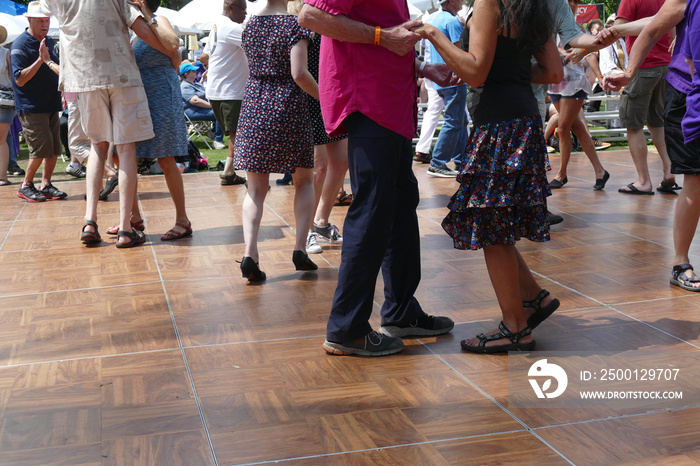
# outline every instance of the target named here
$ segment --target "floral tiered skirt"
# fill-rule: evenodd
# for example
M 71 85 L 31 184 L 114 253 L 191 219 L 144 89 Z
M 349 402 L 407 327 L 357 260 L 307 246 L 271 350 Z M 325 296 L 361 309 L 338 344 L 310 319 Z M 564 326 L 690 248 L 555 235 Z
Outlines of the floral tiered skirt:
M 442 223 L 443 229 L 454 239 L 454 247 L 458 249 L 475 249 L 496 245 L 512 245 L 521 238 L 542 242 L 550 240 L 546 199 L 551 193 L 545 173 L 548 161 L 540 116 L 533 115 L 512 120 L 479 125 L 471 135 L 466 150 L 464 161 L 457 179 L 460 186 L 448 205 L 450 211 Z

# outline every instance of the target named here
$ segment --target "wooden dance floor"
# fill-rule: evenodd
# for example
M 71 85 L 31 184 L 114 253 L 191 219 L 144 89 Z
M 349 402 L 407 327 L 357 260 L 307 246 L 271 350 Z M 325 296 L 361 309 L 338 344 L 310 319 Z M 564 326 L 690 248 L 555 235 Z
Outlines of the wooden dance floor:
M 440 224 L 456 181 L 426 176 L 427 165 L 414 165 L 422 196 L 418 211 L 422 240 L 422 281 L 416 296 L 428 313 L 447 315 L 457 323 L 447 336 L 408 340 L 402 354 L 381 358 L 332 357 L 321 349 L 340 259 L 340 245 L 330 245 L 313 258 L 320 266 L 318 273 L 295 272 L 291 259 L 293 240 L 293 186 L 275 186 L 273 174 L 261 231 L 261 265 L 269 280 L 254 286 L 241 278 L 238 263 L 243 254 L 241 207 L 245 186 L 219 187 L 217 172 L 185 175 L 188 211 L 194 228 L 193 238 L 165 244 L 158 238 L 174 224 L 174 210 L 162 177 L 142 178 L 139 196 L 150 240 L 142 247 L 118 251 L 104 229 L 117 222 L 118 193 L 99 205 L 99 224 L 106 241 L 87 249 L 78 241 L 84 213 L 84 182 L 56 183 L 70 195 L 66 200 L 31 205 L 15 197 L 16 187 L 0 188 L 0 465 L 226 465 L 275 463 L 292 465 L 591 464 L 700 464 L 700 406 L 659 410 L 643 407 L 620 414 L 603 409 L 511 408 L 508 402 L 508 357 L 462 353 L 458 341 L 496 327 L 501 314 L 480 252 L 454 250 Z M 534 332 L 538 351 L 673 351 L 700 354 L 700 295 L 671 286 L 673 195 L 635 196 L 617 194 L 617 188 L 637 179 L 628 151 L 599 153 L 612 177 L 605 192 L 593 192 L 594 174 L 583 153 L 573 155 L 568 184 L 550 199 L 550 210 L 565 216 L 548 243 L 521 242 L 520 249 L 542 286 L 561 300 L 561 309 Z M 649 158 L 655 185 L 662 179 L 657 154 L 650 150 Z M 348 207 L 335 208 L 331 221 L 341 225 Z M 700 240 L 696 240 L 690 259 L 700 266 Z M 376 312 L 382 301 L 381 277 L 376 292 Z

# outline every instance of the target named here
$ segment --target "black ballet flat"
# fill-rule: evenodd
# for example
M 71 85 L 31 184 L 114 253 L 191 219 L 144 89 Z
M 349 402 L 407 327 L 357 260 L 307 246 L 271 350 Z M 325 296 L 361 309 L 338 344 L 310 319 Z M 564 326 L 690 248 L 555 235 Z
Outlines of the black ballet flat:
M 245 256 L 240 262 L 240 266 L 243 278 L 247 278 L 250 282 L 259 281 L 264 281 L 266 278 L 266 274 L 260 270 L 258 264 L 250 257 Z
M 295 266 L 296 270 L 307 271 L 313 271 L 318 269 L 318 267 L 310 258 L 309 260 L 308 254 L 300 250 L 294 250 L 292 259 Z
M 553 179 L 549 184 L 549 185 L 551 189 L 559 189 L 566 185 L 568 181 L 568 177 L 564 177 L 564 179 L 560 181 L 561 180 Z
M 603 178 L 599 179 L 596 179 L 596 182 L 593 188 L 595 190 L 602 190 L 604 189 L 606 184 L 610 177 L 610 174 L 606 171 L 605 170 Z

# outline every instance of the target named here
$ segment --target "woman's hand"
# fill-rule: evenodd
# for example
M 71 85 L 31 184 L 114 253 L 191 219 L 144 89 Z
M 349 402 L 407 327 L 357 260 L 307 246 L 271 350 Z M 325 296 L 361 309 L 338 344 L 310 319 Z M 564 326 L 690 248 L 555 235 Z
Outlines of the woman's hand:
M 418 26 L 411 28 L 411 31 L 418 34 L 423 38 L 427 39 L 432 27 L 432 29 L 436 29 L 435 27 L 429 24 L 422 24 Z

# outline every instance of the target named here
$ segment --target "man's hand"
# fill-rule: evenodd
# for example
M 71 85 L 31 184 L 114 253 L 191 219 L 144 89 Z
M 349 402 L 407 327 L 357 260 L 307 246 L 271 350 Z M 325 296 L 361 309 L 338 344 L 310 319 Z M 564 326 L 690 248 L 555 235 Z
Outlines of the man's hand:
M 442 87 L 447 87 L 456 85 L 460 82 L 459 78 L 455 76 L 445 63 L 439 63 L 437 64 L 425 64 L 422 72 L 423 76 L 434 82 Z
M 564 57 L 564 65 L 570 62 L 574 64 L 580 62 L 586 55 L 586 50 L 579 48 L 574 48 L 568 51 Z
M 414 50 L 415 43 L 421 39 L 420 35 L 408 29 L 420 26 L 422 23 L 416 20 L 412 20 L 397 26 L 381 30 L 380 43 L 379 45 L 384 47 L 400 56 L 406 55 Z
M 622 71 L 612 71 L 609 75 L 605 76 L 602 83 L 602 87 L 607 90 L 614 91 L 619 91 L 631 82 L 632 77 Z
M 596 37 L 596 42 L 606 47 L 612 44 L 621 37 L 612 25 L 610 28 L 605 28 L 598 33 Z
M 46 39 L 45 38 L 40 42 L 39 53 L 40 59 L 45 63 L 50 61 L 51 60 L 48 48 L 45 43 Z

